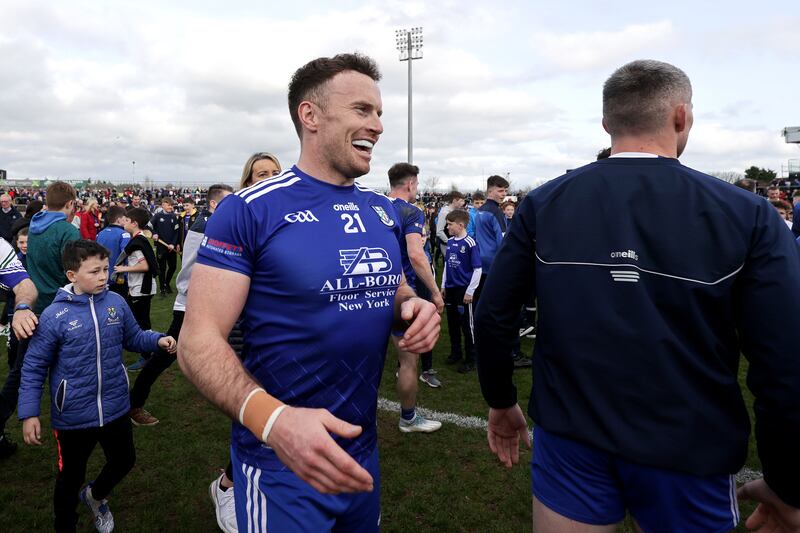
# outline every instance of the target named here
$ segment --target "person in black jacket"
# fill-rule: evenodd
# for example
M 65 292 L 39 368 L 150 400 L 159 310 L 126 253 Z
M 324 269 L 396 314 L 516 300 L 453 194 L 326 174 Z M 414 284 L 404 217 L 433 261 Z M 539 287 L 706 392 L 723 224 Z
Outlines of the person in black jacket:
M 159 285 L 161 297 L 172 292 L 170 286 L 177 264 L 177 255 L 180 251 L 181 247 L 180 241 L 181 233 L 179 220 L 174 211 L 174 200 L 170 197 L 164 197 L 161 201 L 162 212 L 154 214 L 150 222 L 153 240 L 156 246 L 156 252 L 159 268 Z
M 739 518 L 734 476 L 747 459 L 749 418 L 737 380 L 741 353 L 749 360 L 748 385 L 755 397 L 756 438 L 764 476 L 739 488 L 739 497 L 761 502 L 746 527 L 772 531 L 799 531 L 800 527 L 800 360 L 795 334 L 800 306 L 800 247 L 766 200 L 682 165 L 677 158 L 685 148 L 693 121 L 691 84 L 683 71 L 664 62 L 641 60 L 622 66 L 604 83 L 602 124 L 611 136 L 612 156 L 575 170 L 530 192 L 522 203 L 492 264 L 477 311 L 476 324 L 480 386 L 489 405 L 488 438 L 491 449 L 507 467 L 518 461 L 520 438 L 530 445 L 525 418 L 517 402 L 509 347 L 517 335 L 513 320 L 528 293 L 536 293 L 539 316 L 533 363 L 534 386 L 528 412 L 535 423 L 532 469 L 534 531 L 611 531 L 628 511 L 643 531 L 726 531 L 735 528 Z
M 22 218 L 22 216 L 14 206 L 11 196 L 7 194 L 2 194 L 0 197 L 0 238 L 5 239 L 8 243 L 12 242 L 12 234 L 11 229 L 14 222 L 18 219 Z

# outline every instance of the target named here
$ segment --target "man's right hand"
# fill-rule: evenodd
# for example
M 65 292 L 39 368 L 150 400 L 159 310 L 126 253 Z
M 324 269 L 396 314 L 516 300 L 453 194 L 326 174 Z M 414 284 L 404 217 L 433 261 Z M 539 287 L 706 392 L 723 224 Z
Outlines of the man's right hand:
M 750 500 L 760 502 L 752 515 L 746 520 L 745 525 L 749 530 L 758 533 L 800 533 L 800 510 L 783 502 L 767 484 L 763 478 L 746 483 L 737 490 L 737 497 L 742 500 Z
M 29 417 L 24 420 L 22 429 L 24 441 L 26 444 L 41 445 L 41 427 L 39 417 Z
M 330 433 L 349 439 L 357 437 L 363 428 L 348 423 L 335 417 L 325 409 L 312 409 L 287 407 L 277 418 L 269 434 L 267 444 L 274 449 L 280 460 L 299 477 L 323 494 L 331 494 L 361 492 L 371 492 L 373 488 L 373 477 L 348 454 L 331 438 Z

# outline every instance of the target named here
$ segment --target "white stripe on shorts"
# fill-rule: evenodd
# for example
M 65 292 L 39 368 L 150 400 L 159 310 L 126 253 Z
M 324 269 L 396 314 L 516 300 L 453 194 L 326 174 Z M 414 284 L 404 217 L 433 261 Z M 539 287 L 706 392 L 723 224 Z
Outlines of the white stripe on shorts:
M 729 478 L 729 494 L 731 505 L 731 509 L 733 521 L 733 526 L 734 528 L 738 525 L 739 521 L 739 514 L 738 503 L 736 493 L 736 485 L 735 478 L 732 474 Z
M 247 479 L 246 498 L 247 526 L 247 533 L 267 533 L 267 507 L 266 496 L 260 489 L 259 481 L 260 483 L 261 470 L 252 466 L 246 466 L 243 462 L 242 471 Z

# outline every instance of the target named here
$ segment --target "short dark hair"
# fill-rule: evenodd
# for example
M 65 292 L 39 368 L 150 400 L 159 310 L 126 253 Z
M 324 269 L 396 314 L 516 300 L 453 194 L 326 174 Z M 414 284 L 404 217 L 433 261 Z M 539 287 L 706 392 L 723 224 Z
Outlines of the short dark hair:
M 110 223 L 114 223 L 120 218 L 126 215 L 126 210 L 123 208 L 116 205 L 109 207 L 106 215 L 106 219 Z
M 507 189 L 509 186 L 509 182 L 504 178 L 498 175 L 493 175 L 487 178 L 487 189 L 492 187 L 505 188 Z
M 473 204 L 476 200 L 482 201 L 486 201 L 486 198 L 485 194 L 479 191 L 475 191 L 471 196 Z
M 43 201 L 37 200 L 33 200 L 27 204 L 25 212 L 25 218 L 31 218 L 35 214 L 39 212 L 43 209 L 44 205 Z
M 57 211 L 63 209 L 69 201 L 74 201 L 77 197 L 76 192 L 73 186 L 64 182 L 58 181 L 49 185 L 46 190 L 46 204 L 49 210 L 53 210 Z
M 225 184 L 216 184 L 209 187 L 207 192 L 206 197 L 207 202 L 213 201 L 218 202 L 221 200 L 225 192 L 233 193 L 233 187 Z
M 302 138 L 302 128 L 298 113 L 299 104 L 307 100 L 312 101 L 324 110 L 327 99 L 322 89 L 325 84 L 338 74 L 345 71 L 354 71 L 365 75 L 378 82 L 382 77 L 376 62 L 368 56 L 356 53 L 337 54 L 333 58 L 323 57 L 315 59 L 301 67 L 293 74 L 288 89 L 288 103 L 291 117 L 298 135 Z
M 140 229 L 144 229 L 150 221 L 150 213 L 146 209 L 137 207 L 130 209 L 126 212 L 126 216 L 133 222 L 137 223 Z
M 95 241 L 81 239 L 67 243 L 62 254 L 62 265 L 66 271 L 75 271 L 79 270 L 81 263 L 87 259 L 93 257 L 97 257 L 101 259 L 109 258 L 109 251 L 104 247 Z
M 800 189 L 795 189 L 793 193 L 793 197 L 800 197 Z
M 460 223 L 465 224 L 465 228 L 469 223 L 470 218 L 468 212 L 462 209 L 456 209 L 449 212 L 446 216 L 446 221 Z
M 159 204 L 164 204 L 175 205 L 175 202 L 173 198 L 169 196 L 165 196 L 160 199 Z
M 195 204 L 195 200 L 193 197 L 189 196 L 190 197 L 186 197 L 183 199 L 183 203 L 188 203 Z
M 401 185 L 409 178 L 418 176 L 419 172 L 419 167 L 405 162 L 395 163 L 389 170 L 388 174 L 390 185 L 393 188 Z
M 692 88 L 688 76 L 680 69 L 668 63 L 652 60 L 638 60 L 626 64 L 615 71 L 605 82 L 603 88 L 603 117 L 609 133 L 613 136 L 631 134 L 639 134 L 657 131 L 662 127 L 672 105 L 691 102 Z
M 24 226 L 17 231 L 17 237 L 22 236 L 28 236 L 29 234 L 29 228 L 28 226 Z
M 452 190 L 447 193 L 444 197 L 445 202 L 450 203 L 454 200 L 457 199 L 464 199 L 465 195 L 459 191 L 457 190 Z

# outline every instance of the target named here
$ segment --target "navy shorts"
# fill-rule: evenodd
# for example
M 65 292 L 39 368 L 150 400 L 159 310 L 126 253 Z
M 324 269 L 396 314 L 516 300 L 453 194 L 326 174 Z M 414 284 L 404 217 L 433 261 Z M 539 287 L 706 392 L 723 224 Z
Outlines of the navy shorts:
M 362 465 L 373 477 L 373 491 L 368 493 L 352 493 L 337 495 L 323 495 L 288 469 L 280 471 L 264 470 L 240 461 L 232 448 L 231 453 L 235 491 L 235 505 L 238 531 L 245 533 L 282 532 L 286 531 L 322 533 L 329 532 L 344 532 L 371 533 L 380 531 L 380 476 L 377 448 Z
M 627 510 L 645 532 L 696 532 L 701 533 L 728 532 L 740 522 L 734 475 L 700 477 L 634 463 L 587 445 L 549 433 L 535 426 L 533 457 L 531 464 L 532 491 L 536 498 L 552 511 L 579 522 L 595 525 L 615 524 L 623 520 Z

